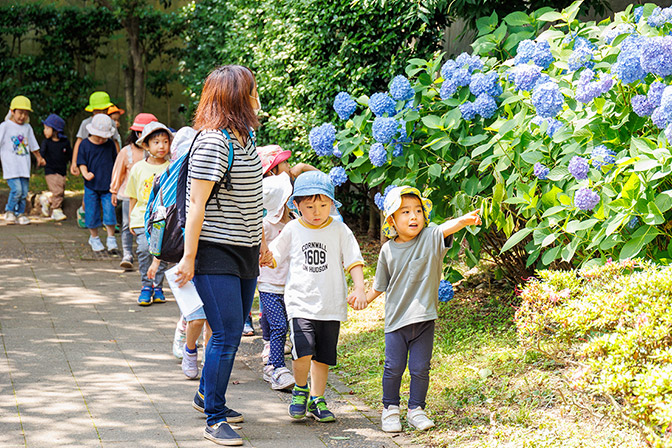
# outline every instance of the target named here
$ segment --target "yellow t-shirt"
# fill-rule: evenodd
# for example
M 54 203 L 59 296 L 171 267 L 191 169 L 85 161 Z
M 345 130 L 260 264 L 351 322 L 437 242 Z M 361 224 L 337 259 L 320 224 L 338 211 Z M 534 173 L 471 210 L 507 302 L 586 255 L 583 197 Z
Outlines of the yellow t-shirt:
M 153 185 L 155 176 L 162 174 L 170 163 L 167 161 L 160 165 L 155 165 L 148 163 L 145 159 L 134 165 L 131 170 L 129 176 L 125 191 L 127 197 L 138 200 L 130 215 L 130 223 L 129 227 L 134 229 L 144 227 L 144 217 L 146 208 Z

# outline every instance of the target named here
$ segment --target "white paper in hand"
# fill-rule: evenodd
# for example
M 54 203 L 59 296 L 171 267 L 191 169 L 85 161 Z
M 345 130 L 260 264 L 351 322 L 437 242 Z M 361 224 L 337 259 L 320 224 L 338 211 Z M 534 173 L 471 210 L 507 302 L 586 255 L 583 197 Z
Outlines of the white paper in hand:
M 203 306 L 202 301 L 192 281 L 187 282 L 182 288 L 178 287 L 176 277 L 177 265 L 164 272 L 165 276 L 168 281 L 171 290 L 183 316 L 187 316 Z

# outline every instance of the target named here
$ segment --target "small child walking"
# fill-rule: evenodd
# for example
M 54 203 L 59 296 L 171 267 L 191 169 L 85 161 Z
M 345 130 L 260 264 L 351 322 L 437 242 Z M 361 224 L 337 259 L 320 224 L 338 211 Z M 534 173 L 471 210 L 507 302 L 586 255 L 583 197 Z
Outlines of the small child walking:
M 148 277 L 148 271 L 155 259 L 149 252 L 149 245 L 146 237 L 144 216 L 155 177 L 163 173 L 169 164 L 168 160 L 172 138 L 172 134 L 166 125 L 156 121 L 146 124 L 136 144 L 148 152 L 149 156 L 132 167 L 128 180 L 125 191 L 130 200 L 129 228 L 132 234 L 136 236 L 138 263 L 139 271 L 141 275 L 142 288 L 137 301 L 140 306 L 148 306 L 154 303 L 162 303 L 166 301 L 162 288 L 167 263 L 162 261 L 153 273 L 153 280 Z
M 140 134 L 148 123 L 159 121 L 154 115 L 149 113 L 141 113 L 136 116 L 132 125 L 129 129 L 129 134 L 125 145 L 119 152 L 115 161 L 110 188 L 112 204 L 116 207 L 119 200 L 122 202 L 122 225 L 121 232 L 122 254 L 122 259 L 120 263 L 120 267 L 126 270 L 132 270 L 134 258 L 132 250 L 133 242 L 133 236 L 130 231 L 129 222 L 129 218 L 130 200 L 125 192 L 128 179 L 131 169 L 134 165 L 145 158 L 145 150 L 141 147 L 136 145 L 136 141 L 140 138 Z M 114 116 L 108 113 L 112 117 Z
M 299 210 L 300 218 L 289 222 L 269 246 L 272 253 L 274 266 L 282 266 L 288 261 L 289 268 L 284 297 L 290 324 L 290 335 L 292 342 L 293 369 L 295 384 L 288 413 L 292 418 L 301 419 L 308 413 L 320 422 L 335 421 L 335 416 L 328 408 L 324 396 L 327 382 L 329 366 L 335 365 L 337 358 L 337 345 L 341 322 L 347 320 L 347 304 L 352 301 L 365 302 L 363 271 L 363 261 L 358 244 L 352 232 L 345 224 L 330 217 L 331 205 L 341 206 L 334 198 L 334 187 L 327 174 L 317 171 L 309 171 L 299 175 L 295 181 L 293 195 L 290 201 Z M 354 293 L 348 297 L 344 270 L 350 272 L 354 285 Z M 310 389 L 307 382 L 309 371 L 311 376 Z
M 81 141 L 77 158 L 77 164 L 82 175 L 85 180 L 84 184 L 85 224 L 90 231 L 89 244 L 94 252 L 101 252 L 105 249 L 98 234 L 98 229 L 101 224 L 101 207 L 103 216 L 102 221 L 106 228 L 107 234 L 106 246 L 109 253 L 117 253 L 118 247 L 114 235 L 116 223 L 116 217 L 109 190 L 112 172 L 117 153 L 115 144 L 111 139 L 114 134 L 114 125 L 111 119 L 105 114 L 98 114 L 87 126 L 89 137 Z
M 46 163 L 44 168 L 45 172 L 45 179 L 52 196 L 48 198 L 41 196 L 42 214 L 46 217 L 50 217 L 55 221 L 61 221 L 67 219 L 66 215 L 62 212 L 62 205 L 64 198 L 66 178 L 69 163 L 72 157 L 72 148 L 69 141 L 64 133 L 65 126 L 65 122 L 61 117 L 56 114 L 51 114 L 42 122 L 44 126 L 43 133 L 45 138 L 40 145 L 40 153 Z
M 437 318 L 438 290 L 443 273 L 443 258 L 452 244 L 452 235 L 467 226 L 480 225 L 481 221 L 476 210 L 461 217 L 449 220 L 438 226 L 429 227 L 432 204 L 430 200 L 423 197 L 418 189 L 407 186 L 393 188 L 385 197 L 383 231 L 390 240 L 383 245 L 380 252 L 373 288 L 368 294 L 365 302 L 350 301 L 355 310 L 363 309 L 382 293 L 386 291 L 385 314 L 385 360 L 382 384 L 383 396 L 382 430 L 388 432 L 401 432 L 400 413 L 400 388 L 403 374 L 407 366 L 411 375 L 407 420 L 410 426 L 420 430 L 425 430 L 435 426 L 424 411 L 429 382 L 429 373 L 433 346 L 435 322 Z

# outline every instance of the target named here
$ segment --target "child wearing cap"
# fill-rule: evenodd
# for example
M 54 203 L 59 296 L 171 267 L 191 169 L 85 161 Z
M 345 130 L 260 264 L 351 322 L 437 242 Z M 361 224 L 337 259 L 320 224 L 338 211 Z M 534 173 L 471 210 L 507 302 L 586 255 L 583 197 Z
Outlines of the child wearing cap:
M 98 235 L 98 229 L 101 224 L 101 207 L 103 216 L 102 223 L 106 226 L 107 236 L 106 245 L 109 252 L 114 254 L 119 250 L 114 235 L 116 223 L 116 217 L 109 189 L 113 167 L 117 153 L 115 144 L 111 139 L 114 134 L 114 125 L 111 119 L 105 114 L 99 114 L 87 125 L 88 137 L 81 142 L 77 159 L 77 164 L 82 175 L 85 180 L 84 185 L 85 224 L 90 232 L 89 244 L 94 252 L 101 252 L 105 249 Z
M 155 272 L 153 280 L 148 277 L 148 271 L 154 259 L 149 250 L 149 246 L 144 229 L 145 225 L 144 217 L 151 190 L 156 176 L 164 172 L 168 165 L 172 135 L 169 129 L 157 120 L 145 125 L 141 135 L 136 144 L 148 152 L 149 156 L 132 167 L 124 193 L 130 198 L 129 211 L 129 225 L 131 233 L 136 236 L 138 263 L 139 270 L 141 277 L 142 288 L 137 301 L 140 306 L 148 306 L 155 302 L 163 304 L 166 300 L 162 288 L 166 263 L 161 262 Z
M 393 188 L 385 197 L 383 231 L 390 240 L 381 247 L 373 288 L 362 303 L 354 299 L 350 302 L 355 310 L 363 309 L 382 293 L 386 291 L 385 314 L 385 360 L 383 378 L 383 397 L 382 430 L 388 432 L 401 432 L 399 413 L 400 397 L 399 393 L 403 374 L 407 365 L 411 376 L 407 420 L 410 426 L 424 431 L 435 425 L 425 414 L 425 401 L 429 383 L 429 373 L 433 344 L 435 320 L 438 316 L 437 311 L 439 283 L 442 277 L 443 259 L 452 242 L 452 235 L 467 226 L 480 225 L 481 221 L 476 211 L 445 222 L 439 226 L 429 227 L 432 205 L 431 201 L 423 197 L 418 189 L 407 186 Z
M 43 133 L 45 138 L 40 145 L 40 153 L 46 163 L 44 168 L 45 172 L 45 180 L 52 195 L 47 198 L 46 195 L 40 197 L 43 216 L 48 217 L 56 221 L 61 221 L 67 218 L 62 209 L 62 205 L 64 197 L 66 178 L 68 164 L 71 160 L 72 156 L 72 148 L 66 135 L 64 134 L 65 122 L 61 117 L 55 114 L 51 114 L 42 122 L 44 126 Z
M 300 218 L 287 223 L 281 233 L 269 246 L 276 267 L 288 262 L 289 268 L 284 291 L 284 298 L 290 325 L 292 344 L 293 368 L 295 384 L 289 409 L 290 416 L 297 419 L 303 418 L 307 412 L 320 422 L 335 421 L 335 416 L 328 409 L 324 397 L 329 367 L 336 364 L 338 335 L 341 321 L 347 320 L 347 304 L 351 301 L 365 302 L 363 274 L 363 261 L 358 244 L 351 230 L 343 223 L 332 219 L 329 215 L 332 205 L 341 206 L 334 198 L 334 187 L 327 174 L 317 171 L 309 171 L 298 176 L 295 182 L 293 195 L 289 201 L 299 210 Z M 344 269 L 349 272 L 354 283 L 354 293 L 348 297 Z M 309 389 L 307 381 L 309 371 L 311 375 L 311 384 Z
M 29 119 L 29 114 L 32 110 L 30 100 L 24 96 L 17 96 L 10 102 L 10 109 L 4 122 L 0 123 L 0 161 L 2 165 L 3 177 L 7 181 L 10 191 L 5 210 L 4 219 L 7 224 L 13 224 L 17 222 L 22 225 L 30 224 L 30 219 L 25 215 L 26 199 L 28 193 L 31 163 L 30 152 L 34 154 L 37 160 L 38 166 L 43 166 L 45 162 L 39 151 L 39 146 L 32 128 L 28 123 Z
M 133 236 L 130 231 L 129 220 L 130 200 L 125 192 L 126 187 L 131 168 L 137 163 L 145 158 L 145 150 L 135 143 L 140 138 L 140 134 L 146 125 L 152 122 L 157 122 L 158 120 L 152 113 L 141 113 L 136 116 L 132 125 L 129 129 L 129 136 L 127 137 L 126 144 L 119 152 L 115 160 L 110 187 L 112 205 L 117 206 L 119 200 L 121 200 L 122 206 L 122 226 L 121 231 L 122 253 L 122 259 L 119 266 L 127 270 L 132 270 L 134 258 L 133 255 Z
M 118 131 L 120 124 L 121 115 L 122 115 L 126 112 L 114 104 L 108 108 L 106 112 L 107 114 L 113 121 L 117 130 L 115 137 L 115 141 L 118 148 L 121 148 L 122 143 L 120 135 Z

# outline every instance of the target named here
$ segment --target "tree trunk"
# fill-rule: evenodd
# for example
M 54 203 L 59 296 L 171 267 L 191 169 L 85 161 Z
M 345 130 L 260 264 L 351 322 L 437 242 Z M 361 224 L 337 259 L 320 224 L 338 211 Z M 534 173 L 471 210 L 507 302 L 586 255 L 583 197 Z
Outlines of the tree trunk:
M 144 62 L 145 52 L 140 41 L 140 25 L 138 17 L 129 17 L 122 23 L 127 34 L 127 39 L 129 46 L 129 59 L 128 63 L 132 78 L 125 81 L 129 84 L 132 82 L 132 90 L 130 99 L 127 91 L 127 106 L 129 109 L 129 116 L 134 117 L 143 110 L 145 95 L 145 67 Z

